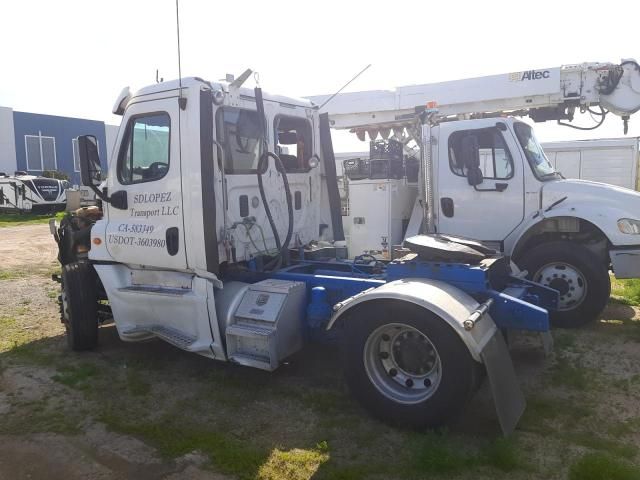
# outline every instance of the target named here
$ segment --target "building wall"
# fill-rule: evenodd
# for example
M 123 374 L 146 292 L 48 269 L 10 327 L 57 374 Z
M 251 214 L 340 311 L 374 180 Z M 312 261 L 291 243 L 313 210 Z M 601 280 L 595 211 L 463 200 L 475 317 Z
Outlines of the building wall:
M 108 165 L 111 165 L 111 158 L 117 156 L 117 152 L 113 152 L 119 129 L 119 126 L 105 124 L 105 132 L 107 151 L 107 156 L 105 157 Z
M 27 169 L 27 163 L 25 147 L 25 135 L 41 135 L 55 138 L 56 164 L 56 169 L 68 175 L 72 184 L 80 184 L 80 174 L 74 167 L 72 140 L 80 135 L 93 135 L 98 139 L 100 158 L 102 159 L 103 169 L 106 169 L 107 145 L 104 122 L 75 118 L 20 112 L 14 112 L 13 117 L 15 144 L 15 150 L 17 170 L 23 170 L 36 175 L 41 175 L 42 171 Z
M 13 109 L 5 107 L 0 107 L 0 172 L 3 172 L 7 174 L 13 174 L 17 168 L 16 160 L 15 139 L 13 116 Z

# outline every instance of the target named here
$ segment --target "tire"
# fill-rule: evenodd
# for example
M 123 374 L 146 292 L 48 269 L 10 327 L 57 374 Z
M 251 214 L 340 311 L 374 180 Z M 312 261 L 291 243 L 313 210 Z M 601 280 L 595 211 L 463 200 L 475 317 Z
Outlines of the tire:
M 539 245 L 524 254 L 517 263 L 519 267 L 528 271 L 528 278 L 549 287 L 554 288 L 560 292 L 560 305 L 558 310 L 550 312 L 550 318 L 553 326 L 564 328 L 576 328 L 587 324 L 597 319 L 609 300 L 611 288 L 610 279 L 607 267 L 589 250 L 583 245 L 567 241 L 555 241 Z
M 75 351 L 89 350 L 95 348 L 98 342 L 97 282 L 97 275 L 92 266 L 86 260 L 67 264 L 63 267 L 62 278 L 62 291 L 61 300 L 62 320 L 66 327 L 67 341 L 70 348 Z
M 346 381 L 353 395 L 375 418 L 395 426 L 414 429 L 436 428 L 448 423 L 458 415 L 478 386 L 481 379 L 482 365 L 473 360 L 468 349 L 454 330 L 443 319 L 428 311 L 411 303 L 385 301 L 358 308 L 356 315 L 346 320 L 344 349 L 345 371 Z M 407 363 L 393 346 L 400 337 L 411 332 L 410 341 L 406 338 L 400 342 L 409 341 Z M 422 375 L 431 365 L 430 360 L 439 371 L 428 375 L 422 383 L 417 374 L 417 364 Z M 386 339 L 392 353 L 384 359 L 380 358 L 386 349 L 384 333 L 380 335 L 381 331 L 397 336 Z M 389 362 L 401 372 L 394 375 L 388 368 Z M 406 377 L 416 378 L 411 385 L 406 385 Z M 433 348 L 436 354 L 434 360 L 428 353 Z M 420 362 L 408 365 L 419 357 Z M 380 382 L 389 382 L 390 388 Z M 379 349 L 376 354 L 376 344 Z M 426 359 L 427 363 L 420 363 Z

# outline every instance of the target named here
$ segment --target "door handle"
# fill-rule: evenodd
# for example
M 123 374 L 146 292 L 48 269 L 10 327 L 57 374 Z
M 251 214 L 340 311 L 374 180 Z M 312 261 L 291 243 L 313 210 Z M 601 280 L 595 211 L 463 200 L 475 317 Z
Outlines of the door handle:
M 179 229 L 176 227 L 171 227 L 166 230 L 166 247 L 169 255 L 174 256 L 178 253 L 179 247 Z
M 507 189 L 507 188 L 509 184 L 507 183 L 496 183 L 494 187 L 495 188 L 490 188 L 486 189 L 480 188 L 479 189 L 477 185 L 474 185 L 474 189 L 477 191 L 482 192 L 502 192 Z
M 442 197 L 441 200 L 441 208 L 442 212 L 446 217 L 450 218 L 454 216 L 454 203 L 452 198 L 446 197 Z

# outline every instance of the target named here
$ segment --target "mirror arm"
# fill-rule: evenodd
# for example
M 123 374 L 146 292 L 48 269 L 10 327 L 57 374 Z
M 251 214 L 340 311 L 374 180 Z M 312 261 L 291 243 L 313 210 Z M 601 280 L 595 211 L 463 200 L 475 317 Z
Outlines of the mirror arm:
M 92 184 L 90 185 L 84 185 L 89 187 L 96 195 L 100 199 L 105 202 L 110 203 L 111 200 L 109 196 L 107 195 L 96 186 Z

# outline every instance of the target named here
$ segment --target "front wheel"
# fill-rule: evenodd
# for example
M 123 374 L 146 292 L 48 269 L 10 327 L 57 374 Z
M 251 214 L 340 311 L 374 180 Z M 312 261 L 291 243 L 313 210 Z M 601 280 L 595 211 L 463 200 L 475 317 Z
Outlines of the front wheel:
M 550 312 L 550 317 L 554 326 L 565 328 L 573 328 L 582 326 L 595 320 L 604 309 L 609 299 L 611 286 L 609 274 L 605 264 L 583 245 L 567 241 L 554 241 L 539 245 L 524 254 L 518 262 L 519 267 L 528 271 L 528 278 L 536 282 L 559 291 L 559 306 L 558 310 Z
M 98 329 L 99 325 L 97 307 L 97 275 L 92 266 L 87 261 L 71 262 L 63 266 L 62 277 L 61 310 L 63 323 L 65 324 L 68 344 L 71 349 L 77 351 L 93 349 L 98 343 Z
M 388 423 L 414 429 L 435 428 L 449 422 L 460 412 L 478 385 L 481 374 L 481 365 L 474 361 L 467 348 L 454 330 L 440 317 L 415 305 L 396 302 L 375 303 L 358 311 L 358 315 L 347 320 L 345 335 L 345 372 L 348 385 L 353 395 L 373 416 Z

